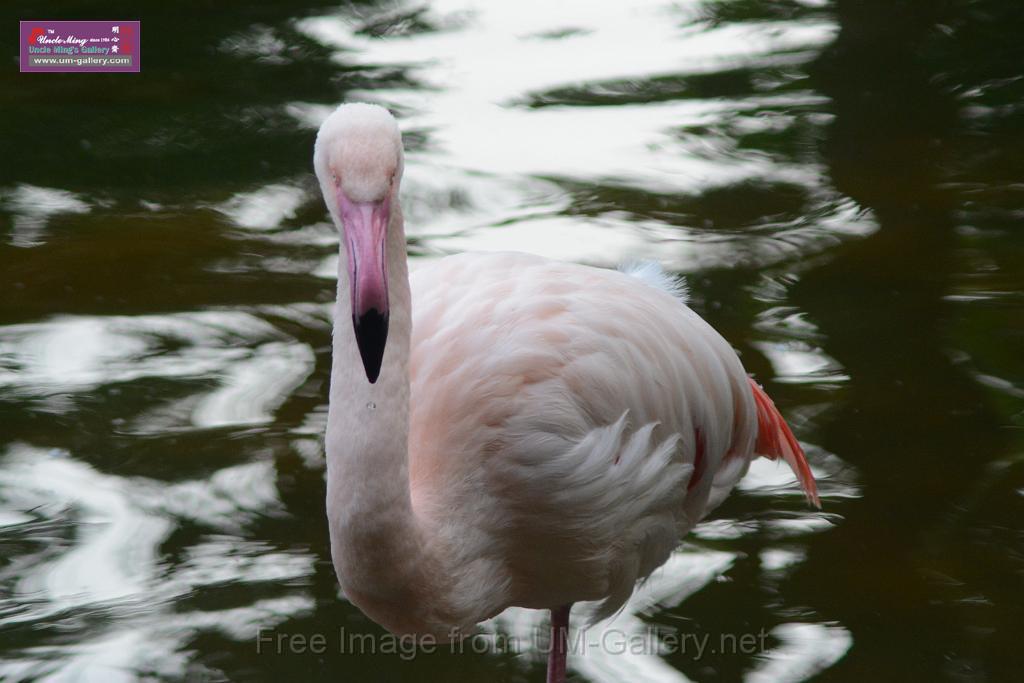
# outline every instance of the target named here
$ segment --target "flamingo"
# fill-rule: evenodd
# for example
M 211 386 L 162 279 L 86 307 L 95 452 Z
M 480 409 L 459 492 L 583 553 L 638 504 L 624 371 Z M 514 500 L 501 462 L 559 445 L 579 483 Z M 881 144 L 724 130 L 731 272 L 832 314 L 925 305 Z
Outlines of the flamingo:
M 683 536 L 728 495 L 756 455 L 785 460 L 813 504 L 820 507 L 814 479 L 799 444 L 769 397 L 746 373 L 732 347 L 680 299 L 669 278 L 650 266 L 629 273 L 560 262 L 522 253 L 468 253 L 444 257 L 409 272 L 399 189 L 405 158 L 398 124 L 386 108 L 353 102 L 339 106 L 320 126 L 314 149 L 314 167 L 327 207 L 341 237 L 326 437 L 327 507 L 333 564 L 345 597 L 392 633 L 451 641 L 511 606 L 551 610 L 547 681 L 565 681 L 569 613 L 573 603 L 588 602 L 592 623 L 616 612 L 638 583 L 666 561 Z

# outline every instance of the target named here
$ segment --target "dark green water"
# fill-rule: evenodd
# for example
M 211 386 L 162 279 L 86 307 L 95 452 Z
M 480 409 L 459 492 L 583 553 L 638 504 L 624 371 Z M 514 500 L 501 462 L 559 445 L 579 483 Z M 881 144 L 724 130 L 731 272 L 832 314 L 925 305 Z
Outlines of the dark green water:
M 487 626 L 492 652 L 341 653 L 347 635 L 384 633 L 337 596 L 323 512 L 323 452 L 336 241 L 310 173 L 311 145 L 319 119 L 342 99 L 369 99 L 400 114 L 409 151 L 404 196 L 412 251 L 418 259 L 470 249 L 513 248 L 609 267 L 636 258 L 656 259 L 689 278 L 694 307 L 729 338 L 790 420 L 820 478 L 825 511 L 807 510 L 785 471 L 765 462 L 616 619 L 569 665 L 579 681 L 1012 681 L 1024 661 L 1024 230 L 1024 59 L 1017 2 L 787 1 L 588 3 L 446 1 L 435 5 L 282 3 L 50 3 L 44 18 L 142 19 L 143 72 L 138 75 L 20 75 L 10 59 L 0 88 L 4 157 L 0 185 L 0 679 L 14 681 L 543 680 L 542 660 L 529 645 L 540 615 L 512 611 Z M 277 635 L 325 638 L 323 655 L 278 645 Z M 11 18 L 41 18 L 37 3 L 12 2 Z

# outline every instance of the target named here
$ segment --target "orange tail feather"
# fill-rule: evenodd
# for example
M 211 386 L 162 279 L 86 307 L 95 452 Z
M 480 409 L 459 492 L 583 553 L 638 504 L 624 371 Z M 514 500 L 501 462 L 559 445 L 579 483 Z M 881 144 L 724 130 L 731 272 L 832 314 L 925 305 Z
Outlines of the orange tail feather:
M 810 502 L 820 509 L 821 505 L 815 481 L 803 451 L 790 429 L 772 401 L 760 386 L 751 377 L 750 382 L 757 408 L 758 434 L 755 447 L 756 453 L 773 460 L 781 457 L 791 468 Z

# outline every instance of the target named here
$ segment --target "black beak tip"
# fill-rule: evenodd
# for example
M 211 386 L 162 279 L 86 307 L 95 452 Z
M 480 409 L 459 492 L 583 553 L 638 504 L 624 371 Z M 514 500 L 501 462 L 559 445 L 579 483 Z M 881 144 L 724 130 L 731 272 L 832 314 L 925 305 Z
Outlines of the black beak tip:
M 376 309 L 372 309 L 358 316 L 353 315 L 353 325 L 358 348 L 367 378 L 371 384 L 376 382 L 380 373 L 388 332 L 388 314 L 380 312 Z

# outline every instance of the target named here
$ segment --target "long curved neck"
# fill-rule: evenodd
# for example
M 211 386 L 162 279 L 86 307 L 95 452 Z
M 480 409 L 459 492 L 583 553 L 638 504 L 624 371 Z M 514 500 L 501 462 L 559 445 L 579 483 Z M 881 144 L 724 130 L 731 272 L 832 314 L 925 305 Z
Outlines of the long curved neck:
M 342 243 L 338 274 L 337 302 L 334 314 L 333 353 L 329 413 L 326 440 L 327 466 L 327 505 L 333 559 L 340 583 L 348 598 L 372 618 L 395 631 L 417 630 L 401 623 L 402 611 L 418 601 L 420 592 L 431 588 L 422 584 L 436 574 L 428 569 L 426 546 L 411 503 L 408 468 L 409 398 L 409 364 L 411 329 L 411 299 L 404 232 L 400 207 L 396 200 L 388 230 L 387 263 L 390 315 L 389 330 L 379 379 L 372 385 L 367 379 L 354 336 L 344 239 Z

